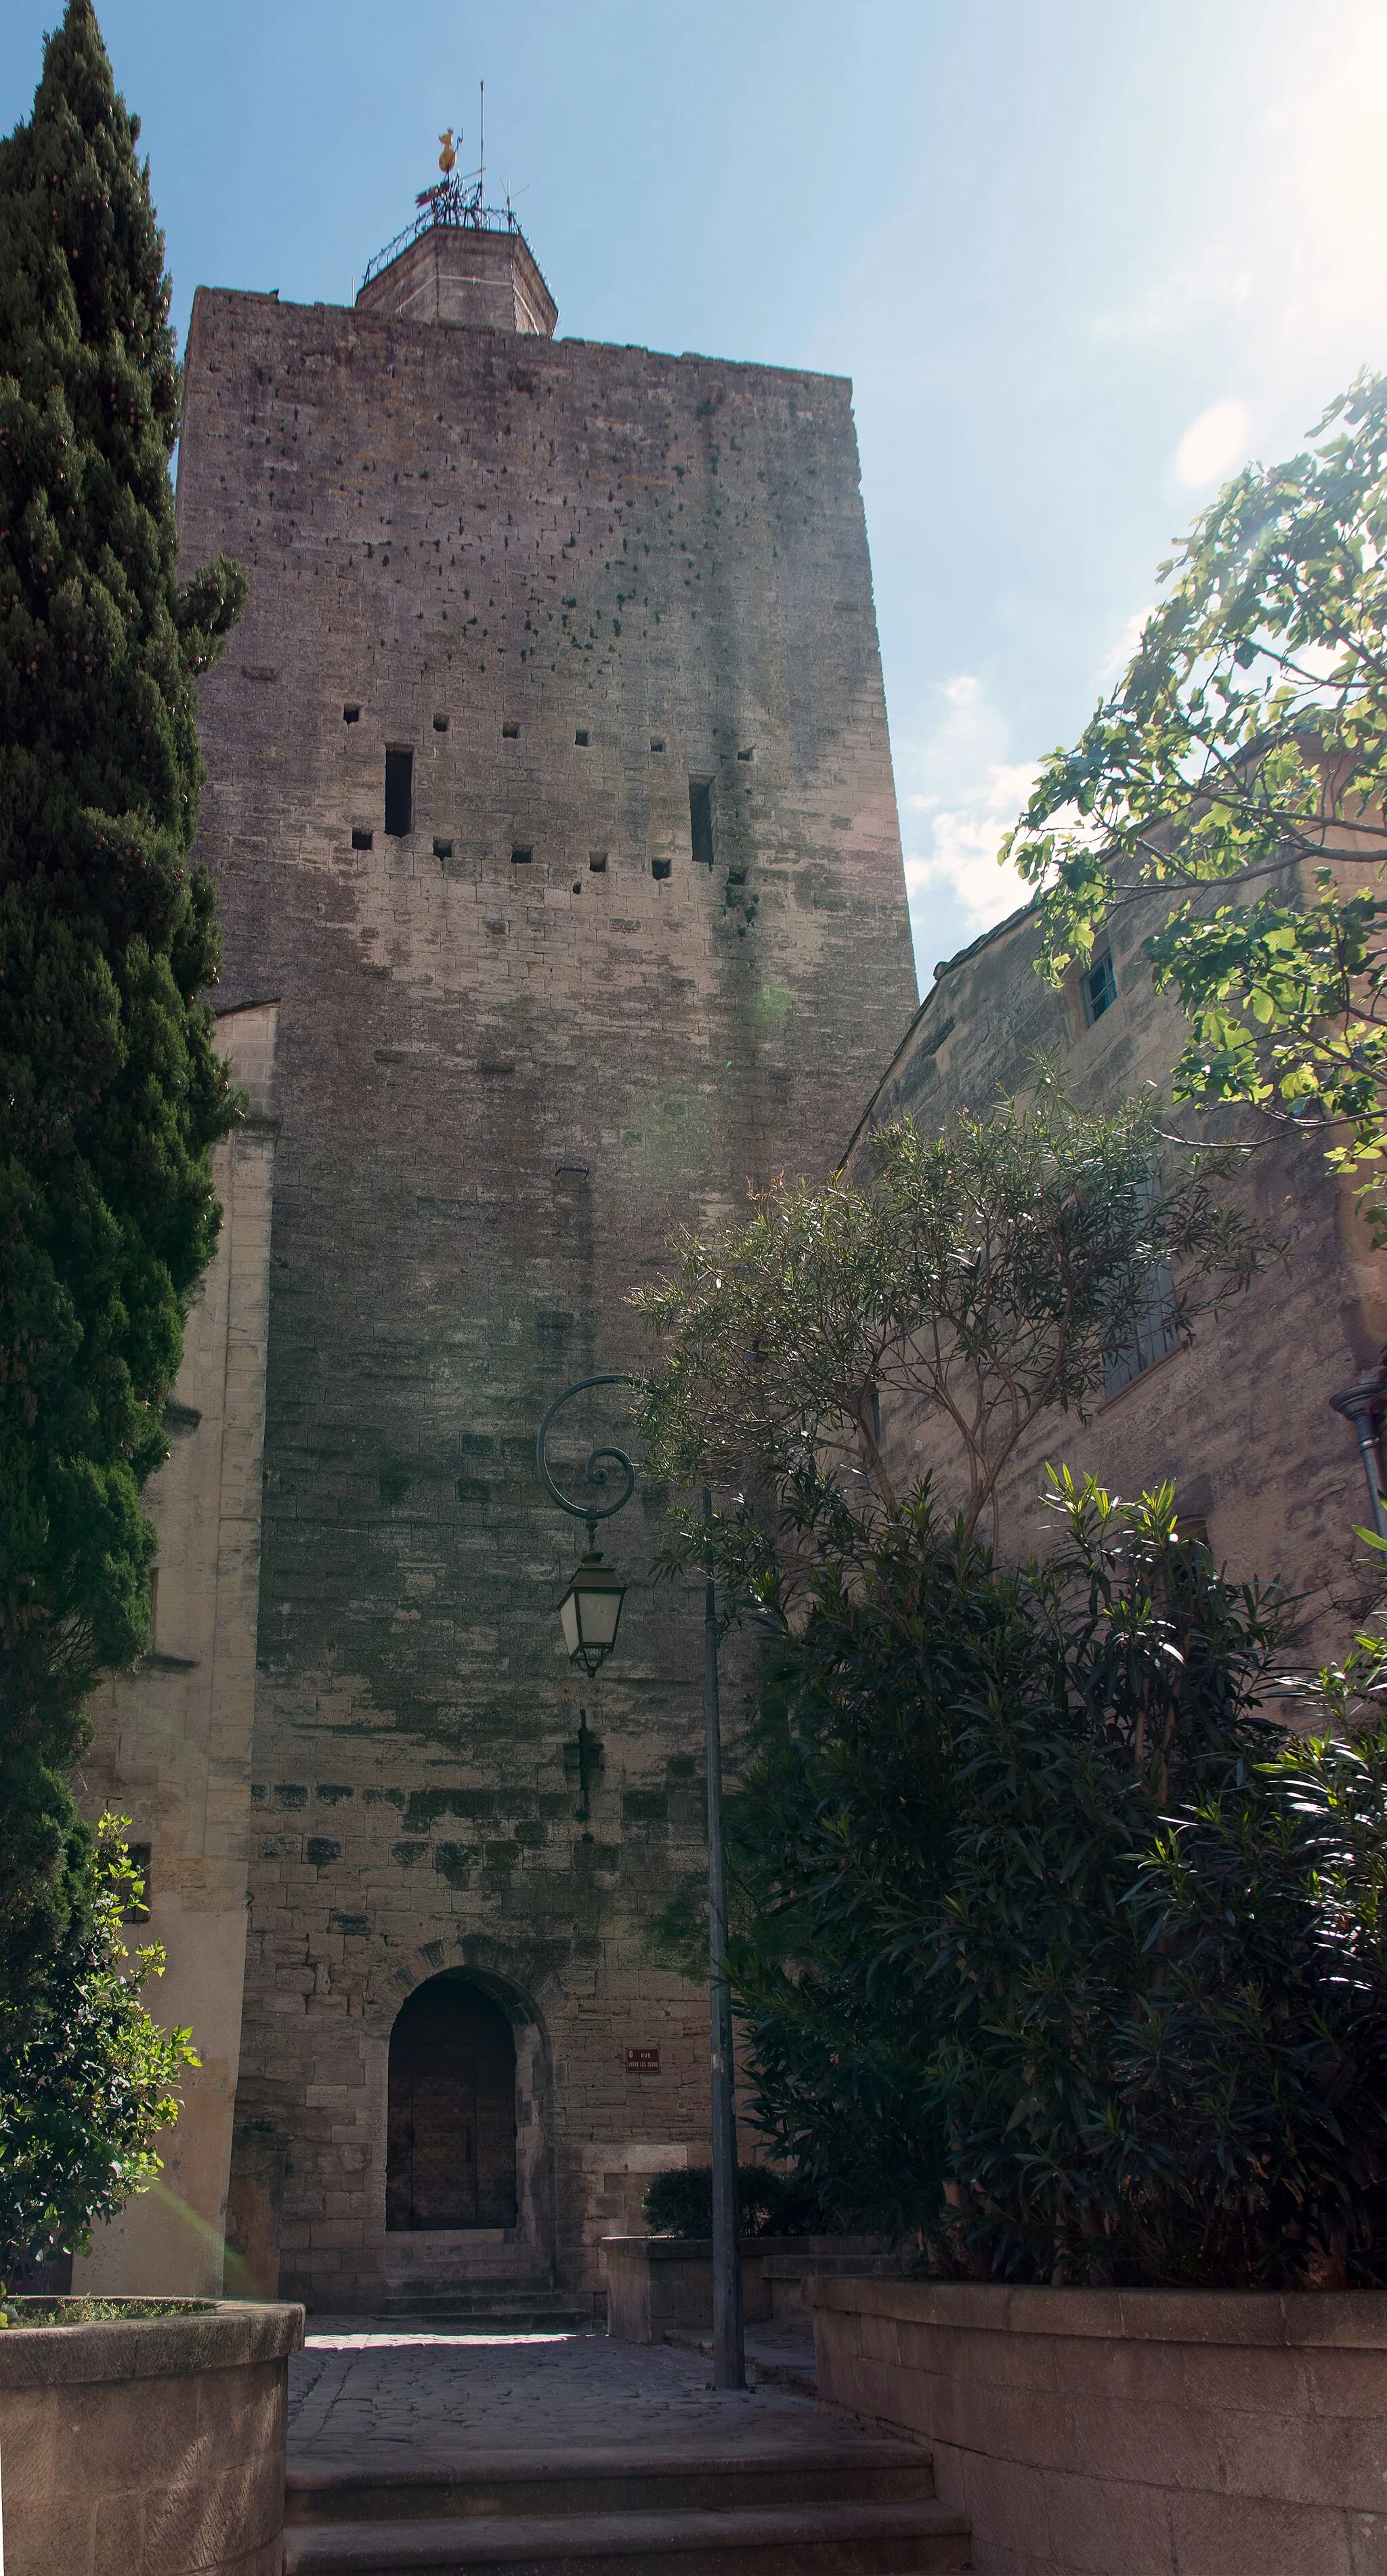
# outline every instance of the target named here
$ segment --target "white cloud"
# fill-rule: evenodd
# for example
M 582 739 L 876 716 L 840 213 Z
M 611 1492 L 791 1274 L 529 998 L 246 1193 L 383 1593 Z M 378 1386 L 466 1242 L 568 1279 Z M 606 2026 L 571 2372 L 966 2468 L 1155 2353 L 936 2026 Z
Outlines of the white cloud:
M 1099 342 L 1148 339 L 1175 335 L 1207 321 L 1237 312 L 1246 304 L 1258 279 L 1255 269 L 1234 267 L 1221 260 L 1208 258 L 1174 267 L 1166 276 L 1147 285 L 1131 305 L 1096 317 L 1091 334 Z
M 1282 90 L 1262 118 L 1274 177 L 1274 219 L 1279 293 L 1272 331 L 1275 355 L 1343 379 L 1363 361 L 1380 362 L 1387 319 L 1387 221 L 1380 179 L 1381 100 L 1387 81 L 1387 21 L 1377 0 L 1354 0 L 1336 13 L 1333 37 L 1326 43 L 1313 11 L 1304 16 L 1304 51 L 1290 58 Z
M 1175 453 L 1174 468 L 1177 479 L 1188 486 L 1207 486 L 1225 477 L 1246 457 L 1251 427 L 1250 413 L 1242 402 L 1226 398 L 1209 406 L 1191 423 L 1181 439 Z
M 935 958 L 980 934 L 1027 899 L 1028 890 L 1012 869 L 997 866 L 998 845 L 1027 802 L 1036 774 L 1033 766 L 1007 760 L 1008 725 L 977 676 L 964 673 L 942 684 L 943 711 L 934 733 L 922 743 L 901 746 L 896 764 L 908 791 L 903 796 L 906 875 L 918 953 L 926 973 Z

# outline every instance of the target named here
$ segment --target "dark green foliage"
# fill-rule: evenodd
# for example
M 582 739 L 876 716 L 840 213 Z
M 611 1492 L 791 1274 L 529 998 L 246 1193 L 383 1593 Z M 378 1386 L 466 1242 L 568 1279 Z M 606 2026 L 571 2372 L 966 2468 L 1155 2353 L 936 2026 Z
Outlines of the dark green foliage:
M 814 2189 L 797 2176 L 781 2174 L 763 2165 L 740 2165 L 737 2173 L 742 2236 L 799 2236 L 833 2233 L 837 2222 Z M 712 2176 L 710 2167 L 692 2167 L 655 2174 L 643 2198 L 642 2209 L 648 2228 L 654 2235 L 705 2241 L 712 2236 Z
M 110 2217 L 160 2170 L 154 2139 L 177 2114 L 176 2090 L 185 2067 L 198 2064 L 185 2030 L 163 2031 L 140 1999 L 145 1980 L 163 1969 L 163 1953 L 153 1944 L 127 1952 L 122 1921 L 143 1891 L 114 1819 L 106 1817 L 96 1833 L 82 1823 L 69 1827 L 60 1882 L 64 1913 L 59 1927 L 54 1905 L 28 1918 L 28 1940 L 10 1926 L 0 1976 L 0 2284 L 21 2258 L 84 2246 L 93 2222 Z
M 756 1756 L 731 1813 L 740 1910 L 733 1971 L 758 2070 L 761 2114 L 775 2149 L 856 2220 L 914 2237 L 933 2269 L 1037 2279 L 1224 2283 L 1387 2278 L 1387 2001 L 1381 1945 L 1387 1866 L 1387 1735 L 1357 1746 L 1293 1744 L 1260 1713 L 1281 1617 L 1275 1601 L 1222 1580 L 1202 1546 L 1180 1540 L 1168 1489 L 1130 1508 L 1065 1482 L 1055 1495 L 1069 1534 L 1052 1565 L 1001 1578 L 976 1543 L 939 1529 L 926 1494 L 907 1504 L 867 1558 L 819 1567 L 810 1621 L 768 1664 Z
M 62 1774 L 83 1743 L 82 1702 L 98 1670 L 128 1664 L 146 1639 L 150 1538 L 139 1491 L 164 1454 L 162 1405 L 179 1365 L 184 1307 L 217 1238 L 208 1151 L 235 1115 L 201 993 L 216 977 L 217 948 L 210 881 L 187 865 L 201 789 L 194 686 L 239 610 L 244 582 L 223 560 L 179 586 L 168 462 L 177 433 L 179 388 L 160 235 L 135 147 L 139 127 L 116 94 L 90 0 L 72 0 L 48 45 L 32 118 L 0 146 L 0 1899 L 8 1910 L 48 1905 L 51 1940 L 66 1940 L 71 1809 Z

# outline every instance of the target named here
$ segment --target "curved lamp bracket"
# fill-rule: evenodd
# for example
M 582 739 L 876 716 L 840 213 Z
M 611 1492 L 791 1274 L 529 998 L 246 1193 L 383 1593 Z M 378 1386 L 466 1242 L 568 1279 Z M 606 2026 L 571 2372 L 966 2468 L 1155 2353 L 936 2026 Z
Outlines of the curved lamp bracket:
M 585 1520 L 591 1541 L 598 1523 L 622 1510 L 633 1495 L 636 1483 L 636 1467 L 623 1450 L 611 1444 L 593 1449 L 587 1458 L 585 1471 L 588 1482 L 599 1487 L 606 1482 L 604 1470 L 613 1466 L 621 1472 L 622 1488 L 614 1500 L 605 1503 L 575 1502 L 563 1494 L 555 1483 L 546 1457 L 546 1443 L 550 1425 L 561 1408 L 578 1394 L 597 1387 L 619 1385 L 634 1386 L 641 1382 L 625 1372 L 598 1374 L 571 1385 L 558 1396 L 546 1411 L 537 1434 L 536 1457 L 539 1476 L 550 1497 L 565 1513 Z

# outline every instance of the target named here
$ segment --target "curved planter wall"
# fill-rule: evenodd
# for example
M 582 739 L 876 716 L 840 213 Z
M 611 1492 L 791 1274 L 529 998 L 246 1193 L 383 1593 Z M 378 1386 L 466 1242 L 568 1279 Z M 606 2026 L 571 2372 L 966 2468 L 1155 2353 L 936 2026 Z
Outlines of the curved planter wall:
M 1165 2291 L 1098 2291 L 843 2279 L 809 2283 L 822 2399 L 884 2425 L 904 2427 L 931 2447 L 939 2498 L 971 2518 L 974 2576 L 1320 2576 L 1372 2576 L 1387 2568 L 1387 2292 L 1277 2294 Z
M 0 2333 L 0 2484 L 5 2576 L 227 2576 L 282 2576 L 287 2358 L 303 2342 L 303 2308 L 223 2302 L 194 2315 L 36 2328 L 15 2327 Z

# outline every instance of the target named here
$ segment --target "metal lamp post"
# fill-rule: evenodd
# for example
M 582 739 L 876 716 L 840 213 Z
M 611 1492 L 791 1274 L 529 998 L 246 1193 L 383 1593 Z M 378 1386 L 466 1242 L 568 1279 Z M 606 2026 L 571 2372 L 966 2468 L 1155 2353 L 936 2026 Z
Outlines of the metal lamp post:
M 1378 1439 L 1387 1405 L 1387 1369 L 1381 1361 L 1375 1369 L 1365 1372 L 1351 1387 L 1330 1397 L 1331 1407 L 1354 1424 L 1370 1500 L 1374 1528 L 1377 1536 L 1387 1542 L 1387 1519 L 1381 1487 Z
M 745 2373 L 731 1994 L 727 1963 L 727 1895 L 722 1803 L 718 1642 L 715 1587 L 709 1553 L 705 1589 L 705 1712 L 707 1759 L 713 2230 L 714 2387 L 743 2390 Z M 551 1499 L 565 1512 L 588 1523 L 588 1548 L 558 1608 L 569 1659 L 594 1675 L 615 1645 L 624 1587 L 596 1550 L 596 1524 L 625 1508 L 635 1490 L 636 1468 L 623 1451 L 611 1445 L 592 1450 L 585 1465 L 588 1482 L 601 1488 L 608 1468 L 618 1469 L 623 1483 L 615 1499 L 601 1504 L 573 1501 L 559 1489 L 549 1469 L 546 1443 L 553 1418 L 571 1398 L 594 1388 L 638 1383 L 625 1373 L 603 1373 L 572 1384 L 548 1408 L 537 1435 L 536 1454 L 540 1478 Z M 712 1496 L 706 1487 L 703 1495 L 704 1523 L 712 1522 Z

